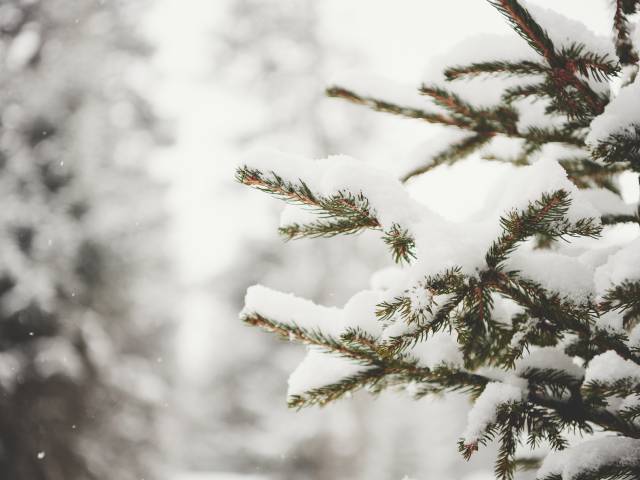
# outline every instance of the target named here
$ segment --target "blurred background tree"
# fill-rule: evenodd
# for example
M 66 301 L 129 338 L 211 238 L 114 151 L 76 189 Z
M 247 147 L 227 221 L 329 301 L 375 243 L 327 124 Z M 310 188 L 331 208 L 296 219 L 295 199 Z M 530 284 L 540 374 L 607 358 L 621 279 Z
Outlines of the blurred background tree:
M 70 2 L 62 0 L 6 0 L 0 4 L 0 190 L 4 205 L 0 217 L 0 473 L 7 480 L 44 480 L 161 478 L 158 431 L 158 418 L 164 402 L 163 346 L 169 328 L 165 296 L 151 280 L 167 269 L 162 243 L 164 223 L 163 188 L 146 174 L 144 156 L 166 138 L 146 100 L 127 84 L 133 63 L 151 51 L 131 33 L 139 12 L 121 2 Z

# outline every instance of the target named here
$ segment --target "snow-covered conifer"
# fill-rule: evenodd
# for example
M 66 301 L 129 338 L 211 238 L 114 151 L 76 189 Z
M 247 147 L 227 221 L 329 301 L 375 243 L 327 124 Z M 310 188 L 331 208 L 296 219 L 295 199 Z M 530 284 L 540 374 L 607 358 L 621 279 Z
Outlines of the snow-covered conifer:
M 153 476 L 160 465 L 155 434 L 157 414 L 164 390 L 157 350 L 166 327 L 156 287 L 140 281 L 164 267 L 158 235 L 164 219 L 160 204 L 164 189 L 150 179 L 141 162 L 141 151 L 156 144 L 159 124 L 143 98 L 122 78 L 135 58 L 146 51 L 145 45 L 133 36 L 124 15 L 126 7 L 107 2 L 24 1 L 8 0 L 0 4 L 0 120 L 0 190 L 3 200 L 0 225 L 0 477 L 7 480 L 116 478 L 125 480 Z M 141 290 L 157 295 L 151 302 Z
M 412 94 L 378 81 L 368 82 L 350 77 L 327 88 L 329 96 L 450 129 L 452 142 L 396 178 L 343 154 L 316 161 L 264 149 L 243 157 L 237 171 L 237 181 L 268 193 L 306 212 L 287 216 L 279 231 L 288 239 L 377 231 L 398 266 L 373 288 L 357 294 L 342 308 L 330 308 L 261 286 L 250 287 L 241 317 L 247 323 L 309 346 L 308 355 L 289 378 L 289 405 L 295 407 L 327 404 L 363 387 L 373 393 L 394 387 L 409 387 L 416 397 L 448 391 L 466 391 L 474 403 L 458 447 L 467 458 L 490 440 L 500 445 L 494 471 L 499 479 L 512 479 L 519 469 L 537 469 L 540 480 L 640 479 L 640 343 L 640 279 L 637 207 L 621 200 L 619 177 L 640 172 L 640 127 L 636 31 L 630 23 L 639 6 L 637 1 L 615 2 L 612 14 L 613 39 L 599 38 L 580 23 L 518 0 L 489 0 L 524 41 L 479 41 L 489 48 L 471 50 L 478 57 L 454 63 Z M 403 185 L 443 164 L 451 164 L 472 155 L 515 166 L 471 222 L 453 222 L 415 200 Z M 545 459 L 522 454 L 523 448 L 551 450 Z M 573 431 L 590 438 L 575 441 Z

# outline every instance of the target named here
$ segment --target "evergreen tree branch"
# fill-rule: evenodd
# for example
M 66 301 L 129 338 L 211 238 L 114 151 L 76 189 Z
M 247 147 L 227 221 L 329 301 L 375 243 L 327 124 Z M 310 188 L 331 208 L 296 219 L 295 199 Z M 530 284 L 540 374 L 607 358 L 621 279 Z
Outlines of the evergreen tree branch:
M 288 240 L 307 238 L 332 237 L 337 235 L 346 234 L 346 235 L 360 233 L 363 227 L 354 223 L 350 220 L 340 218 L 335 220 L 321 220 L 304 224 L 294 223 L 283 226 L 278 229 L 279 233 Z
M 640 428 L 632 423 L 604 409 L 591 408 L 584 404 L 582 398 L 579 393 L 575 393 L 569 400 L 561 400 L 534 392 L 530 392 L 529 396 L 529 400 L 535 404 L 553 410 L 565 422 L 582 424 L 589 422 L 599 426 L 609 431 L 617 432 L 623 435 L 633 438 L 640 438 Z
M 376 316 L 383 321 L 391 321 L 398 317 L 408 324 L 424 324 L 437 312 L 432 309 L 435 307 L 441 308 L 443 306 L 435 304 L 433 298 L 437 296 L 453 294 L 457 295 L 462 294 L 466 294 L 467 289 L 466 278 L 461 272 L 459 268 L 451 268 L 439 274 L 427 277 L 410 291 L 404 291 L 405 295 L 396 297 L 392 302 L 383 302 L 379 304 L 376 312 Z M 418 295 L 423 294 L 427 295 L 431 300 L 426 305 L 414 306 L 411 298 L 412 294 Z
M 608 81 L 619 74 L 620 68 L 618 62 L 611 60 L 608 56 L 587 51 L 585 45 L 579 43 L 575 43 L 567 47 L 563 47 L 560 51 L 560 55 L 571 70 L 576 71 L 586 78 L 590 77 L 600 82 Z
M 410 118 L 422 120 L 431 123 L 452 126 L 464 127 L 466 124 L 462 119 L 456 119 L 435 113 L 431 113 L 420 109 L 395 104 L 389 101 L 382 100 L 367 96 L 360 95 L 348 89 L 338 86 L 333 86 L 326 89 L 327 96 L 346 100 L 352 103 L 366 106 L 374 110 Z
M 340 234 L 354 234 L 366 229 L 383 230 L 383 240 L 390 248 L 395 262 L 410 261 L 414 256 L 415 241 L 407 230 L 396 224 L 384 231 L 367 199 L 362 193 L 354 194 L 344 191 L 339 191 L 332 195 L 318 195 L 313 192 L 302 179 L 295 183 L 286 180 L 272 171 L 270 175 L 247 167 L 240 167 L 236 173 L 236 179 L 241 183 L 270 194 L 289 203 L 312 208 L 324 218 L 307 224 L 292 224 L 280 228 L 280 232 L 288 239 L 323 237 L 329 237 Z
M 554 45 L 547 33 L 533 18 L 528 11 L 515 0 L 488 0 L 490 4 L 496 8 L 508 21 L 512 27 L 536 52 L 542 56 L 553 66 L 556 59 L 556 54 Z
M 596 187 L 605 188 L 620 196 L 620 192 L 614 181 L 614 175 L 626 171 L 629 167 L 624 163 L 603 165 L 586 157 L 574 157 L 572 158 L 559 159 L 559 162 L 565 170 L 570 180 L 579 188 L 591 188 Z
M 573 146 L 580 147 L 585 147 L 584 138 L 580 133 L 571 130 L 573 129 L 556 127 L 528 127 L 524 132 L 520 133 L 520 137 L 535 145 L 542 145 L 548 143 L 562 143 Z
M 527 379 L 531 385 L 534 385 L 536 389 L 543 388 L 549 392 L 552 397 L 557 398 L 562 398 L 566 394 L 574 391 L 579 388 L 582 382 L 582 378 L 577 378 L 569 374 L 562 370 L 558 370 L 550 368 L 536 368 L 530 367 L 520 373 L 520 376 Z
M 595 479 L 602 480 L 635 480 L 640 478 L 640 467 L 632 466 L 620 465 L 616 463 L 612 463 L 607 465 L 600 465 L 597 469 L 584 471 L 572 478 L 576 480 L 591 480 Z
M 450 164 L 476 151 L 497 135 L 523 139 L 528 144 L 528 150 L 533 151 L 546 143 L 557 142 L 580 147 L 584 146 L 584 137 L 570 128 L 546 128 L 530 127 L 520 132 L 517 128 L 518 113 L 510 107 L 505 105 L 490 109 L 476 109 L 458 96 L 439 87 L 423 86 L 421 92 L 433 99 L 435 103 L 450 111 L 452 115 L 433 114 L 370 97 L 363 96 L 341 87 L 331 87 L 326 91 L 329 96 L 345 99 L 354 103 L 364 105 L 373 109 L 412 118 L 418 118 L 429 122 L 461 128 L 475 133 L 441 152 L 420 166 L 403 175 L 402 180 L 405 181 L 415 176 L 426 172 L 442 164 Z M 546 95 L 549 86 L 545 84 L 541 87 L 537 86 L 530 94 Z M 508 89 L 505 95 L 515 95 L 519 93 Z M 522 159 L 516 159 L 517 164 L 526 164 Z M 569 96 L 572 106 L 576 102 Z
M 437 86 L 425 85 L 424 84 L 419 89 L 420 93 L 431 98 L 436 104 L 450 111 L 456 118 L 460 118 L 462 122 L 471 123 L 475 118 L 484 117 L 483 112 L 478 111 L 468 103 L 461 99 L 458 95 Z
M 339 382 L 324 386 L 308 390 L 304 394 L 290 395 L 287 401 L 288 408 L 302 409 L 300 408 L 316 405 L 323 406 L 329 403 L 337 400 L 349 394 L 354 391 L 367 387 L 372 393 L 376 393 L 380 390 L 386 387 L 385 378 L 387 374 L 384 369 L 375 367 L 344 378 L 342 378 Z
M 640 312 L 640 282 L 625 281 L 620 284 L 615 286 L 607 291 L 601 303 L 599 305 L 599 309 L 604 312 L 609 311 L 619 311 L 623 312 L 628 311 L 638 313 Z
M 636 124 L 631 124 L 625 131 L 617 132 L 598 142 L 591 152 L 594 159 L 600 159 L 608 163 L 616 163 L 621 162 L 628 163 L 632 170 L 640 173 L 640 125 Z
M 613 24 L 615 34 L 616 52 L 622 65 L 632 65 L 638 62 L 639 58 L 637 53 L 630 38 L 630 33 L 629 24 L 627 16 L 636 13 L 639 2 L 636 0 L 615 0 Z
M 605 398 L 618 397 L 623 398 L 637 393 L 640 389 L 640 383 L 632 378 L 623 378 L 612 382 L 594 381 L 589 381 L 582 386 L 582 393 L 585 400 L 598 407 L 605 408 L 608 406 Z
M 549 67 L 540 63 L 527 60 L 517 62 L 505 61 L 495 61 L 479 62 L 464 66 L 459 66 L 447 68 L 444 72 L 446 80 L 450 81 L 455 80 L 483 75 L 527 76 L 545 74 L 549 72 Z
M 382 388 L 395 384 L 419 383 L 426 390 L 421 394 L 449 391 L 462 391 L 474 394 L 479 392 L 489 380 L 483 376 L 448 367 L 444 365 L 431 369 L 419 366 L 416 360 L 401 354 L 389 355 L 388 351 L 380 347 L 374 339 L 365 335 L 361 332 L 347 331 L 339 340 L 319 331 L 310 331 L 293 324 L 284 323 L 264 317 L 258 313 L 250 313 L 243 316 L 242 320 L 249 325 L 257 326 L 288 341 L 294 340 L 304 344 L 318 347 L 328 352 L 333 353 L 362 364 L 366 369 L 354 375 L 346 377 L 335 383 L 307 391 L 304 395 L 292 396 L 288 405 L 298 408 L 316 404 L 324 404 L 343 396 L 348 392 L 364 386 Z
M 604 225 L 610 225 L 622 223 L 639 223 L 640 219 L 637 215 L 617 214 L 607 214 L 601 216 L 601 223 Z
M 426 163 L 412 170 L 401 177 L 401 181 L 405 182 L 414 177 L 425 173 L 443 164 L 452 164 L 461 159 L 466 157 L 484 146 L 493 138 L 494 134 L 490 133 L 480 133 L 466 137 L 461 141 L 452 145 L 432 158 Z
M 415 249 L 415 241 L 408 231 L 399 225 L 394 223 L 391 228 L 384 232 L 383 240 L 391 249 L 393 258 L 396 263 L 409 262 L 416 257 L 414 249 Z
M 509 104 L 519 100 L 534 96 L 537 97 L 552 97 L 553 93 L 549 91 L 548 85 L 545 81 L 540 83 L 536 83 L 513 86 L 505 89 L 502 95 L 502 99 Z
M 601 232 L 601 228 L 594 219 L 581 219 L 574 223 L 569 221 L 565 218 L 571 202 L 568 192 L 559 190 L 550 194 L 545 194 L 538 200 L 529 204 L 525 210 L 509 212 L 506 216 L 501 217 L 500 221 L 503 231 L 502 235 L 492 244 L 486 256 L 487 265 L 491 268 L 495 268 L 505 261 L 508 255 L 513 252 L 519 243 L 536 234 L 543 234 L 555 239 L 567 236 L 578 236 L 597 237 Z
M 391 337 L 384 342 L 384 347 L 387 351 L 394 352 L 399 352 L 413 347 L 419 343 L 425 341 L 430 334 L 440 331 L 451 325 L 451 316 L 455 309 L 461 304 L 468 293 L 465 289 L 456 293 L 445 303 L 438 308 L 428 320 L 416 321 L 415 327 L 410 332 Z
M 553 92 L 551 96 L 558 110 L 562 111 L 571 117 L 580 118 L 596 115 L 603 111 L 607 101 L 591 89 L 589 85 L 577 77 L 576 73 L 583 72 L 605 78 L 613 72 L 607 58 L 590 54 L 580 57 L 581 50 L 578 44 L 558 52 L 547 33 L 533 18 L 528 11 L 516 0 L 488 0 L 490 4 L 503 14 L 517 33 L 528 42 L 531 47 L 546 60 L 551 68 L 551 73 L 548 77 L 548 91 Z M 567 91 L 569 87 L 579 94 L 580 101 L 576 100 L 571 91 Z

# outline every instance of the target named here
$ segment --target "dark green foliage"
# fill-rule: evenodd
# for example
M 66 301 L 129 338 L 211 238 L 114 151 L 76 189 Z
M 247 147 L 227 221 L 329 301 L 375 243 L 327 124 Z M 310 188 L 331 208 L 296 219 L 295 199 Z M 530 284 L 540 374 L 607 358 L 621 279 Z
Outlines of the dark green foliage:
M 279 231 L 288 239 L 304 238 L 329 237 L 341 234 L 354 234 L 366 229 L 382 230 L 380 223 L 371 209 L 368 200 L 360 193 L 355 195 L 349 192 L 340 191 L 330 196 L 317 195 L 302 181 L 295 183 L 285 180 L 273 172 L 269 176 L 257 170 L 244 167 L 238 169 L 236 177 L 239 182 L 271 194 L 290 203 L 308 207 L 319 216 L 319 220 L 302 225 L 294 224 L 281 227 Z M 392 225 L 388 230 L 384 231 L 383 239 L 390 248 L 395 262 L 408 261 L 413 257 L 414 241 L 407 230 L 398 225 Z
M 630 31 L 628 21 L 628 16 L 636 13 L 639 3 L 637 0 L 615 0 L 615 10 L 613 22 L 616 44 L 616 52 L 622 65 L 634 65 L 638 60 L 638 55 L 629 37 Z
M 566 64 L 570 64 L 572 69 L 574 69 L 586 78 L 590 77 L 600 82 L 607 81 L 618 75 L 620 68 L 618 64 L 607 56 L 591 52 L 585 51 L 586 47 L 581 44 L 573 44 L 566 48 L 562 48 L 560 52 L 560 56 Z
M 389 113 L 415 119 L 423 120 L 430 123 L 458 126 L 456 121 L 443 115 L 430 113 L 423 110 L 394 104 L 390 102 L 356 94 L 348 89 L 337 86 L 327 88 L 326 93 L 329 97 L 341 98 L 356 104 L 364 105 L 377 111 Z
M 413 177 L 427 172 L 438 166 L 445 164 L 451 164 L 461 159 L 466 157 L 488 143 L 492 139 L 492 134 L 480 133 L 468 137 L 457 143 L 452 145 L 432 158 L 429 163 L 416 168 L 403 176 L 401 180 L 405 181 Z
M 581 219 L 574 223 L 567 220 L 566 215 L 570 205 L 570 199 L 567 192 L 560 190 L 551 194 L 544 194 L 540 200 L 530 204 L 525 211 L 513 211 L 502 217 L 500 222 L 504 232 L 502 236 L 492 245 L 487 255 L 487 264 L 491 267 L 496 267 L 504 261 L 520 242 L 536 234 L 542 234 L 553 239 L 582 236 L 597 237 L 601 231 L 601 227 L 592 219 Z
M 596 187 L 605 188 L 618 195 L 621 194 L 615 182 L 615 175 L 625 171 L 628 167 L 623 164 L 607 164 L 603 165 L 586 157 L 577 157 L 575 158 L 565 158 L 558 161 L 562 165 L 571 181 L 580 188 L 591 188 Z
M 628 162 L 629 166 L 635 171 L 640 172 L 640 125 L 634 124 L 629 126 L 627 130 L 609 135 L 607 138 L 599 142 L 597 146 L 593 151 L 593 155 L 595 159 L 600 159 L 608 163 Z
M 628 314 L 637 316 L 640 312 L 640 282 L 633 282 L 625 281 L 611 289 L 606 293 L 602 307 L 611 310 L 619 310 Z
M 525 76 L 541 74 L 547 73 L 549 69 L 547 65 L 527 60 L 518 62 L 498 61 L 491 61 L 474 63 L 467 66 L 461 66 L 448 68 L 444 72 L 445 78 L 449 81 L 483 75 Z
M 556 58 L 555 48 L 551 40 L 546 32 L 531 16 L 527 10 L 514 0 L 489 0 L 489 3 L 505 16 L 515 31 L 538 53 L 543 57 L 548 60 Z

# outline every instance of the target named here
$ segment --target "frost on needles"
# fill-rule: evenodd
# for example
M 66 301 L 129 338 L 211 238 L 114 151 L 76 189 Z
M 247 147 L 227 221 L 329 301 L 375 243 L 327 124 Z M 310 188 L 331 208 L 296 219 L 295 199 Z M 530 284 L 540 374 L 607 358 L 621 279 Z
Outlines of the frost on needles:
M 443 126 L 451 132 L 449 146 L 438 145 L 426 159 L 395 178 L 345 155 L 314 161 L 272 151 L 255 151 L 243 159 L 237 171 L 238 181 L 289 202 L 279 230 L 286 239 L 333 236 L 376 230 L 396 265 L 375 275 L 371 287 L 353 296 L 343 308 L 327 307 L 261 286 L 250 287 L 241 317 L 245 322 L 308 346 L 308 354 L 289 379 L 289 404 L 293 407 L 330 403 L 361 387 L 375 393 L 390 387 L 402 387 L 417 397 L 449 391 L 467 392 L 474 403 L 458 447 L 466 458 L 491 440 L 500 444 L 494 471 L 499 479 L 512 479 L 520 469 L 538 469 L 536 478 L 548 480 L 640 479 L 640 259 L 637 208 L 621 201 L 618 178 L 622 172 L 640 172 L 640 93 L 636 44 L 639 30 L 630 23 L 640 1 L 618 1 L 611 7 L 613 38 L 599 38 L 577 22 L 515 0 L 489 0 L 523 40 L 516 48 L 511 41 L 482 40 L 497 57 L 456 61 L 415 92 L 401 90 L 382 81 L 367 82 L 351 77 L 328 88 L 328 95 L 380 111 Z M 508 162 L 517 167 L 471 222 L 453 223 L 411 198 L 403 184 L 443 164 L 452 164 L 473 154 L 490 161 Z M 487 79 L 502 88 L 489 105 L 477 82 Z M 521 453 L 527 449 L 552 452 L 541 457 Z

